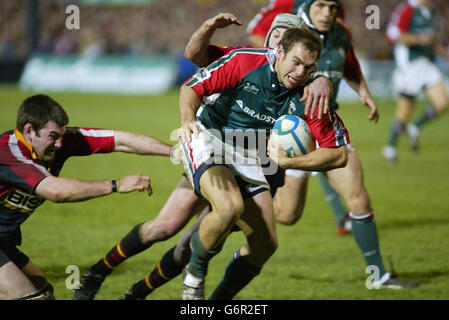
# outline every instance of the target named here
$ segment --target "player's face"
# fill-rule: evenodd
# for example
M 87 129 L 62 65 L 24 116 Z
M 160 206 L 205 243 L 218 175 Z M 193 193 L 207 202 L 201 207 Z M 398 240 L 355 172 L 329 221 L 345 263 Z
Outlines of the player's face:
M 273 30 L 270 36 L 270 38 L 268 42 L 268 48 L 275 48 L 278 46 L 281 39 L 283 35 L 287 29 L 285 28 L 277 28 Z
M 278 81 L 284 85 L 288 89 L 292 89 L 304 84 L 308 81 L 311 73 L 314 69 L 315 63 L 317 59 L 317 52 L 310 53 L 301 43 L 298 43 L 292 47 L 288 53 L 285 53 L 281 45 L 279 46 L 276 60 L 275 69 L 277 75 Z
M 313 3 L 310 7 L 309 12 L 309 16 L 313 25 L 321 32 L 326 32 L 330 30 L 335 20 L 338 10 L 338 5 L 335 1 L 330 1 L 318 0 Z
M 49 121 L 44 127 L 37 132 L 32 129 L 30 135 L 31 139 L 31 143 L 33 150 L 41 161 L 50 161 L 54 159 L 56 151 L 60 149 L 62 145 L 62 138 L 65 132 L 65 127 L 60 127 L 55 123 L 53 121 Z

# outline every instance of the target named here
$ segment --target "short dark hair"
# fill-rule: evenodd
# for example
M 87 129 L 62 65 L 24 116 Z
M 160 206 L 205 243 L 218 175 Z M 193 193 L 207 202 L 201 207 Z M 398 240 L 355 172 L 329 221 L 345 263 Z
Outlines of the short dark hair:
M 285 53 L 287 53 L 292 49 L 295 44 L 300 43 L 310 52 L 317 52 L 317 57 L 319 57 L 321 53 L 322 49 L 322 42 L 318 35 L 314 34 L 313 31 L 301 28 L 288 28 L 285 32 L 280 42 L 283 48 Z
M 23 133 L 23 128 L 27 123 L 31 123 L 33 129 L 37 132 L 45 126 L 50 121 L 55 122 L 58 126 L 63 127 L 67 125 L 69 121 L 68 116 L 62 107 L 53 99 L 47 95 L 43 94 L 36 94 L 25 99 L 20 106 L 18 112 L 17 117 L 16 128 Z

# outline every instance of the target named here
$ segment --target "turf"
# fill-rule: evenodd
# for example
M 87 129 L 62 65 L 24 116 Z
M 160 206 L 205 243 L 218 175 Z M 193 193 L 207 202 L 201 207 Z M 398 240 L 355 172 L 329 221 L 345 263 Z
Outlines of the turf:
M 280 248 L 266 265 L 261 274 L 235 298 L 244 299 L 449 299 L 449 292 L 449 166 L 449 135 L 447 131 L 447 116 L 437 120 L 422 131 L 420 153 L 412 153 L 408 148 L 406 138 L 401 137 L 399 149 L 400 157 L 397 165 L 390 165 L 381 158 L 381 148 L 386 141 L 395 105 L 393 101 L 377 101 L 381 116 L 377 126 L 368 122 L 366 108 L 357 103 L 341 103 L 340 115 L 344 120 L 363 163 L 366 184 L 375 212 L 383 257 L 388 269 L 390 256 L 400 278 L 419 281 L 422 286 L 412 290 L 368 290 L 365 286 L 366 277 L 364 261 L 351 235 L 339 238 L 336 234 L 332 215 L 324 199 L 317 179 L 312 178 L 309 185 L 308 201 L 302 219 L 294 226 L 277 226 Z M 66 204 L 55 204 L 48 201 L 37 210 L 22 227 L 23 237 L 22 249 L 45 274 L 54 287 L 57 299 L 71 299 L 72 291 L 66 288 L 67 266 L 76 265 L 83 271 L 98 260 L 136 224 L 154 218 L 179 179 L 183 169 L 160 157 L 151 157 L 117 154 L 72 158 L 64 166 L 61 176 L 93 180 L 118 177 L 139 172 L 150 175 L 154 193 L 151 197 L 138 193 L 122 195 L 118 194 L 85 202 Z M 174 90 L 162 96 L 135 96 L 58 93 L 51 94 L 68 111 L 71 125 L 106 128 L 144 133 L 170 143 L 170 133 L 179 125 L 178 92 Z M 97 299 L 116 299 L 128 289 L 133 282 L 147 275 L 165 252 L 179 239 L 180 235 L 157 245 L 122 264 L 104 284 Z M 0 90 L 0 131 L 13 128 L 17 109 L 21 101 L 33 93 L 20 91 L 14 86 L 2 86 Z M 226 243 L 223 252 L 212 261 L 207 281 L 206 293 L 210 293 L 218 282 L 233 252 L 244 243 L 243 235 L 234 233 Z M 149 299 L 180 299 L 181 277 L 150 294 Z M 417 106 L 417 114 L 424 110 L 424 102 Z

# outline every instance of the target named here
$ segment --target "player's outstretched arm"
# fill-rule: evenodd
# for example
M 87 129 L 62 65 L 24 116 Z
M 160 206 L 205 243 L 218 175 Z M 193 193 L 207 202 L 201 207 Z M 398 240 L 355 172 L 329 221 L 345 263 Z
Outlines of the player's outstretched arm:
M 233 14 L 229 13 L 220 13 L 214 17 L 207 20 L 196 30 L 190 39 L 186 47 L 184 56 L 190 61 L 195 64 L 201 67 L 208 66 L 210 59 L 208 49 L 212 37 L 215 32 L 217 28 L 224 28 L 228 26 L 233 24 L 238 25 L 243 25 Z
M 41 181 L 37 186 L 35 192 L 38 195 L 48 200 L 55 202 L 73 202 L 82 201 L 107 195 L 113 193 L 113 184 L 111 180 L 89 181 L 51 176 L 48 176 Z M 151 195 L 152 191 L 150 183 L 150 177 L 139 174 L 132 176 L 126 176 L 116 181 L 116 192 L 121 193 L 127 193 L 135 191 L 142 191 L 147 190 L 149 195 Z
M 346 80 L 350 87 L 359 94 L 361 103 L 370 109 L 370 114 L 368 115 L 368 119 L 376 123 L 379 119 L 380 116 L 376 105 L 369 91 L 365 78 L 361 74 L 360 81 L 356 81 L 347 79 Z
M 114 131 L 115 143 L 115 147 L 114 151 L 130 153 L 138 154 L 143 155 L 156 155 L 169 156 L 172 146 L 161 141 L 157 139 L 144 135 L 127 132 L 118 131 Z
M 268 154 L 271 159 L 278 163 L 281 168 L 288 169 L 299 169 L 305 171 L 326 171 L 346 166 L 348 155 L 347 149 L 345 145 L 340 147 L 332 148 L 320 148 L 302 156 L 290 158 L 287 155 L 284 149 L 276 144 L 271 138 L 268 144 Z

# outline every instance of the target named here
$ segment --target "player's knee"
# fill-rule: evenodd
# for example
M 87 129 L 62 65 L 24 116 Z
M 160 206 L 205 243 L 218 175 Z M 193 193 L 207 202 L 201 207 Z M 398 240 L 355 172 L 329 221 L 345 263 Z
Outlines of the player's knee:
M 36 292 L 31 293 L 17 299 L 15 300 L 55 300 L 53 286 L 49 283 L 47 282 L 46 286 L 42 289 Z
M 297 212 L 293 210 L 288 208 L 284 208 L 276 207 L 275 210 L 275 216 L 276 222 L 280 223 L 281 224 L 290 226 L 295 224 L 302 216 L 302 209 L 301 212 Z
M 142 242 L 145 243 L 153 242 L 164 241 L 170 238 L 175 234 L 176 234 L 179 229 L 179 224 L 176 223 L 176 221 L 167 221 L 165 222 L 156 224 L 155 222 L 149 224 L 142 227 L 141 232 Z
M 220 208 L 216 208 L 215 210 L 224 224 L 227 225 L 234 225 L 235 223 L 243 213 L 244 209 L 244 204 L 242 199 L 230 199 L 224 206 Z

